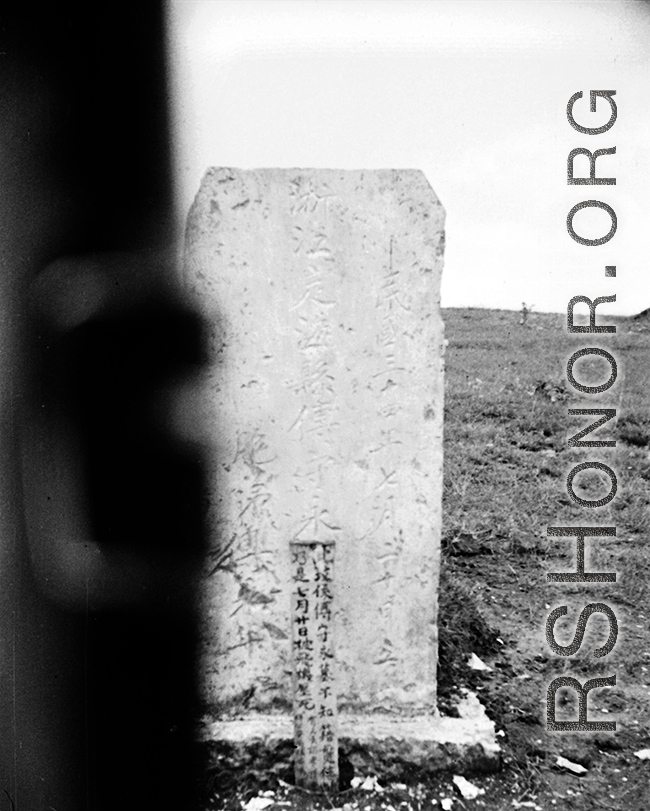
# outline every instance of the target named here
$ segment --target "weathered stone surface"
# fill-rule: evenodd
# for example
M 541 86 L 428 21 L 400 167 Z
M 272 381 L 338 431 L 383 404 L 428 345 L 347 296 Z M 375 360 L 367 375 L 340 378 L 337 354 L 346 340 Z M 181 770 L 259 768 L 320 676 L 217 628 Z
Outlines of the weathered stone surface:
M 469 772 L 495 771 L 501 764 L 501 749 L 496 742 L 494 724 L 486 715 L 484 709 L 474 694 L 468 693 L 457 703 L 459 718 L 439 716 L 401 718 L 384 714 L 342 715 L 339 720 L 340 753 L 353 767 L 356 775 L 378 774 L 385 780 L 421 780 L 432 773 L 454 770 Z M 211 760 L 222 771 L 235 773 L 249 769 L 253 763 L 258 770 L 281 774 L 291 774 L 294 754 L 292 745 L 293 727 L 291 718 L 286 715 L 256 715 L 235 720 L 207 723 L 202 731 L 202 740 L 211 745 Z
M 222 719 L 246 711 L 288 710 L 291 702 L 289 542 L 295 540 L 334 540 L 336 544 L 335 623 L 339 708 L 352 712 L 379 710 L 415 715 L 435 712 L 436 617 L 442 474 L 443 336 L 439 299 L 444 212 L 421 171 L 241 170 L 219 168 L 208 170 L 189 216 L 186 247 L 186 277 L 212 323 L 211 418 L 215 433 L 215 459 L 209 500 L 214 549 L 211 577 L 207 578 L 205 652 L 206 697 Z

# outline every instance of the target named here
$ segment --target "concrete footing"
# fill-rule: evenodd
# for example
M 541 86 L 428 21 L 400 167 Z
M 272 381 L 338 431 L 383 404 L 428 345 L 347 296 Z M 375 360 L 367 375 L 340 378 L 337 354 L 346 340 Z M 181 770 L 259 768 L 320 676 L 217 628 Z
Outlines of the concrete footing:
M 339 714 L 339 748 L 341 756 L 351 764 L 357 777 L 375 773 L 380 779 L 397 781 L 420 780 L 435 772 L 453 771 L 462 773 L 494 771 L 500 767 L 501 750 L 496 740 L 494 723 L 488 718 L 482 705 L 473 693 L 467 692 L 457 705 L 459 717 L 433 716 L 400 717 L 378 713 L 363 715 Z M 253 769 L 281 775 L 291 770 L 293 753 L 293 721 L 290 715 L 257 715 L 229 720 L 206 722 L 201 733 L 202 740 L 210 745 L 213 762 L 221 771 L 234 772 Z

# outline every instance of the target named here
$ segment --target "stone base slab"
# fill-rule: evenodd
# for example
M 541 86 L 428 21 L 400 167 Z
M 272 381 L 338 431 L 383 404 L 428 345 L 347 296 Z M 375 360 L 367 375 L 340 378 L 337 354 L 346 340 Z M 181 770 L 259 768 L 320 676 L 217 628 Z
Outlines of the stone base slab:
M 473 693 L 467 692 L 457 705 L 459 717 L 433 716 L 401 717 L 376 713 L 361 715 L 340 714 L 338 721 L 340 755 L 350 763 L 356 776 L 376 775 L 384 781 L 419 780 L 434 772 L 453 771 L 460 773 L 495 771 L 501 764 L 501 750 L 496 740 L 494 723 L 488 718 L 482 705 Z M 290 715 L 256 715 L 237 719 L 205 722 L 200 738 L 210 746 L 213 764 L 219 771 L 230 772 L 253 769 L 283 776 L 291 772 L 293 752 L 293 721 Z

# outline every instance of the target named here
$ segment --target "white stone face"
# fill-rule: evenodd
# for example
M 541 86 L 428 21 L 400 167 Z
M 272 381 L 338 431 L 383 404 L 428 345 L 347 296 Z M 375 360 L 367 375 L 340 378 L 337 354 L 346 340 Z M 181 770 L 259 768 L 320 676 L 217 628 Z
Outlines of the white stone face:
M 244 170 L 218 168 L 207 172 L 188 219 L 185 274 L 211 325 L 210 417 L 214 428 L 214 461 L 209 493 L 214 573 L 206 579 L 205 675 L 207 700 L 220 712 L 291 706 L 290 541 L 334 539 L 336 545 L 335 620 L 339 705 L 342 710 L 390 709 L 415 713 L 435 708 L 436 626 L 442 474 L 443 332 L 439 303 L 444 211 L 421 171 Z

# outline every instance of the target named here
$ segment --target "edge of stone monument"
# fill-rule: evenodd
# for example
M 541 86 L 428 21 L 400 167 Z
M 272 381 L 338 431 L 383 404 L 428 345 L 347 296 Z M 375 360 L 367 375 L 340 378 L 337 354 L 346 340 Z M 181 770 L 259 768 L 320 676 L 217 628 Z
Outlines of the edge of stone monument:
M 445 247 L 445 232 L 446 210 L 423 170 L 414 168 L 350 169 L 319 169 L 312 167 L 269 167 L 247 168 L 220 166 L 211 166 L 205 170 L 190 207 L 185 225 L 184 244 L 184 273 L 186 280 L 189 276 L 186 264 L 195 238 L 201 234 L 199 213 L 202 209 L 205 195 L 210 196 L 215 186 L 233 182 L 246 177 L 256 177 L 268 184 L 279 176 L 308 175 L 315 173 L 332 176 L 373 174 L 380 177 L 385 176 L 386 182 L 390 184 L 396 181 L 414 184 L 429 195 L 433 204 L 437 211 L 438 229 L 441 234 L 438 259 L 443 255 Z M 442 268 L 438 269 L 437 295 L 438 305 L 440 304 L 440 283 Z M 219 215 L 218 202 L 210 201 L 210 209 Z M 428 218 L 430 214 L 426 213 L 424 217 Z
M 380 713 L 360 715 L 340 714 L 338 721 L 340 754 L 350 762 L 358 777 L 373 773 L 384 780 L 420 780 L 433 773 L 452 771 L 466 773 L 493 772 L 500 768 L 502 751 L 496 739 L 495 727 L 475 694 L 465 690 L 465 695 L 457 704 L 459 718 L 440 715 L 404 718 Z M 234 773 L 246 771 L 254 765 L 255 769 L 280 774 L 291 771 L 294 747 L 292 718 L 289 714 L 257 715 L 227 720 L 205 720 L 200 735 L 201 742 L 210 746 L 212 758 L 221 771 Z
M 230 279 L 235 279 L 240 293 L 243 286 L 261 281 L 270 301 L 280 303 L 269 319 L 270 330 L 282 340 L 285 333 L 279 326 L 283 306 L 295 310 L 303 299 L 290 299 L 287 285 L 281 289 L 266 262 L 276 249 L 275 237 L 286 229 L 292 234 L 295 210 L 302 229 L 320 200 L 335 198 L 331 207 L 339 221 L 349 214 L 349 226 L 340 231 L 346 237 L 367 227 L 372 238 L 357 245 L 361 257 L 377 255 L 381 261 L 372 293 L 388 311 L 393 291 L 385 277 L 392 269 L 393 256 L 425 291 L 399 310 L 426 307 L 426 331 L 432 339 L 418 342 L 419 328 L 407 332 L 412 344 L 423 348 L 417 359 L 420 369 L 427 369 L 427 385 L 435 395 L 436 409 L 423 401 L 419 414 L 434 461 L 426 470 L 429 513 L 425 519 L 427 556 L 431 559 L 426 587 L 430 592 L 423 612 L 410 611 L 409 616 L 418 616 L 418 633 L 402 634 L 399 641 L 407 639 L 432 640 L 425 657 L 420 650 L 412 651 L 413 666 L 403 679 L 376 686 L 357 685 L 343 696 L 343 704 L 361 709 L 371 691 L 378 696 L 377 706 L 407 705 L 409 715 L 435 711 L 435 619 L 440 531 L 436 516 L 440 515 L 441 479 L 429 467 L 441 465 L 442 412 L 444 331 L 439 305 L 444 237 L 444 209 L 424 173 L 418 169 L 331 169 L 269 168 L 247 169 L 212 167 L 206 171 L 188 218 L 184 270 L 210 321 L 217 368 L 235 345 L 229 325 L 242 323 L 237 308 L 231 312 L 220 304 L 233 288 Z M 265 712 L 288 702 L 287 663 L 274 653 L 284 647 L 290 626 L 288 614 L 280 617 L 272 591 L 256 586 L 260 594 L 255 620 L 262 629 L 254 643 L 265 646 L 274 671 L 270 676 L 256 674 L 244 684 L 226 676 L 225 651 L 240 649 L 239 637 L 229 646 L 207 633 L 202 636 L 205 666 L 203 687 L 207 706 L 221 717 L 234 710 Z M 225 589 L 206 582 L 204 605 L 212 628 L 219 613 L 216 599 L 233 599 L 247 611 L 252 604 L 237 577 L 249 582 L 243 565 L 236 572 L 222 570 Z M 336 256 L 341 279 L 352 277 L 347 266 L 350 253 L 342 250 Z M 216 499 L 212 511 L 214 527 L 229 525 L 227 514 L 220 526 L 219 503 Z M 324 263 L 318 235 L 311 251 L 313 262 Z M 300 204 L 286 188 L 299 178 Z M 276 224 L 272 207 L 279 198 L 282 217 Z M 217 402 L 217 372 L 210 385 L 212 401 Z M 347 652 L 360 650 L 360 645 L 347 639 Z M 218 279 L 224 291 L 210 274 L 213 268 L 220 268 Z M 246 335 L 259 334 L 259 323 L 254 323 Z M 399 236 L 394 238 L 383 225 L 386 220 Z M 214 446 L 218 448 L 226 432 L 220 430 Z M 426 659 L 427 674 L 419 675 L 419 666 Z M 301 253 L 294 277 L 306 261 Z M 389 319 L 385 337 L 388 341 L 392 323 Z M 390 354 L 380 346 L 374 355 Z M 407 470 L 421 470 L 421 466 L 411 463 Z M 367 220 L 363 218 L 365 205 L 371 210 Z M 275 569 L 283 579 L 285 573 L 278 564 Z M 236 251 L 222 233 L 236 242 Z M 249 673 L 235 665 L 232 672 Z M 246 249 L 238 255 L 240 240 Z M 379 661 L 382 651 L 375 651 L 375 658 Z M 281 267 L 291 265 L 293 255 Z M 215 480 L 221 473 L 215 464 Z M 351 202 L 346 199 L 345 191 L 349 189 Z M 283 535 L 293 537 L 294 528 Z M 285 557 L 276 556 L 283 566 Z M 310 179 L 318 181 L 312 189 Z M 381 582 L 377 577 L 366 582 Z
M 223 166 L 211 166 L 206 169 L 201 178 L 198 190 L 192 202 L 188 215 L 186 228 L 193 224 L 193 213 L 204 191 L 213 185 L 236 181 L 240 176 L 258 176 L 262 178 L 271 178 L 278 175 L 311 174 L 316 172 L 320 175 L 330 175 L 335 176 L 360 174 L 374 174 L 378 176 L 384 175 L 392 182 L 408 178 L 410 183 L 417 179 L 417 184 L 426 189 L 432 196 L 439 209 L 441 220 L 441 231 L 444 226 L 446 215 L 445 208 L 423 170 L 414 168 L 345 169 L 305 167 L 268 167 L 246 168 Z

